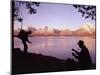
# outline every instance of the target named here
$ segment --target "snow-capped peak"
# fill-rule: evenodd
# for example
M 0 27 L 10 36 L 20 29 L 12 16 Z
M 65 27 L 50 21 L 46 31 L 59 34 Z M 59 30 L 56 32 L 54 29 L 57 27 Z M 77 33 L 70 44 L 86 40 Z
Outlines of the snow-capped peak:
M 86 23 L 80 27 L 80 29 L 86 32 L 87 32 L 91 33 L 95 31 L 95 26 L 93 26 L 93 25 L 89 23 Z
M 46 33 L 53 33 L 53 28 L 51 27 L 45 26 L 41 31 L 41 32 Z

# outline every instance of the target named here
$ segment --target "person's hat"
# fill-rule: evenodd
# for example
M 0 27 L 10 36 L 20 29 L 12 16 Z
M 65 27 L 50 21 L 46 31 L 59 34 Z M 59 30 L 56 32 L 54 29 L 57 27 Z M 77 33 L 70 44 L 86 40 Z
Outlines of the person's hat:
M 77 44 L 84 44 L 84 41 L 80 40 L 79 41 Z

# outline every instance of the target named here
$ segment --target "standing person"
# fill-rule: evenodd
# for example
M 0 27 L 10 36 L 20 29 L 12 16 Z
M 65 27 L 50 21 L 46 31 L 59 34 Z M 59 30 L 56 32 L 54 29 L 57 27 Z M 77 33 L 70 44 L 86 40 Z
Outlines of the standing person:
M 75 55 L 73 52 L 72 54 L 75 58 L 79 60 L 80 65 L 83 67 L 90 66 L 92 63 L 91 58 L 89 52 L 87 48 L 84 44 L 84 41 L 80 40 L 79 39 L 78 46 L 80 47 L 81 51 L 79 52 L 78 52 L 74 49 L 71 50 L 75 52 Z
M 24 51 L 26 54 L 28 49 L 27 42 L 30 43 L 31 43 L 31 40 L 30 42 L 28 38 L 29 34 L 33 33 L 30 31 L 26 31 L 21 29 L 20 33 L 19 31 L 18 39 L 19 37 L 22 41 L 24 47 Z

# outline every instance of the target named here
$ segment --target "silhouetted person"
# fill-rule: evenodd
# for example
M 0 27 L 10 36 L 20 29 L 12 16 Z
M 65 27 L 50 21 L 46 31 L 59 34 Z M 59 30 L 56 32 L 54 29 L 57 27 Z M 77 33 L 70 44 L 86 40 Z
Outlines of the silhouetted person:
M 86 67 L 91 66 L 92 63 L 91 58 L 89 52 L 87 48 L 84 44 L 84 41 L 80 40 L 79 40 L 78 44 L 81 49 L 81 50 L 82 51 L 78 52 L 74 49 L 71 50 L 75 52 L 75 55 L 73 52 L 72 54 L 75 58 L 79 60 L 79 65 L 80 63 L 81 67 Z
M 28 38 L 29 34 L 33 33 L 30 31 L 21 30 L 18 36 L 22 41 L 23 45 L 24 45 L 24 51 L 26 54 L 28 49 L 27 42 L 30 43 L 31 43 Z

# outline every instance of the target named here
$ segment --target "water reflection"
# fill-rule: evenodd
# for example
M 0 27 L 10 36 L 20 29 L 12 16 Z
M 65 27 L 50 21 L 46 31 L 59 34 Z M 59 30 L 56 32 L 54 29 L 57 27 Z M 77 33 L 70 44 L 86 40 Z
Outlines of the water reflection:
M 40 53 L 44 55 L 53 56 L 61 59 L 74 58 L 73 56 L 72 58 L 72 50 L 71 50 L 72 48 L 79 49 L 78 44 L 77 46 L 77 42 L 80 40 L 83 40 L 85 44 L 89 50 L 93 63 L 95 63 L 95 55 L 96 57 L 95 52 L 95 38 L 86 37 L 72 36 L 50 36 L 48 37 L 32 37 L 28 38 L 32 41 L 32 44 L 28 44 L 29 47 L 28 52 L 36 53 Z M 23 51 L 23 46 L 20 39 L 16 38 L 14 38 L 14 46 L 15 48 L 18 47 L 22 49 Z

